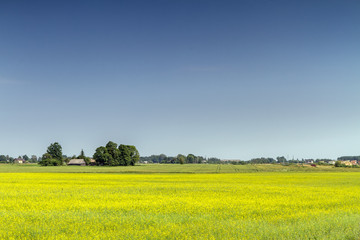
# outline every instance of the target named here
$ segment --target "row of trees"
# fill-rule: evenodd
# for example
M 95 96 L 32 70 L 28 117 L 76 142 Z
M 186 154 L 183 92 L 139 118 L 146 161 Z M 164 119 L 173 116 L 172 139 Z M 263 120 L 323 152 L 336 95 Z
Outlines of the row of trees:
M 332 160 L 328 159 L 315 159 L 317 160 L 309 159 L 300 159 L 302 160 L 296 159 L 288 160 L 283 156 L 279 156 L 275 158 L 277 159 L 267 157 L 255 158 L 248 160 L 221 160 L 218 158 L 205 158 L 201 156 L 196 156 L 192 154 L 185 155 L 179 154 L 175 157 L 171 156 L 166 156 L 164 153 L 159 155 L 155 155 L 140 157 L 140 163 L 147 163 L 180 164 L 198 163 L 219 164 L 232 164 L 236 165 L 255 164 L 274 164 L 278 163 L 285 164 L 300 163 L 304 163 L 310 160 L 315 163 L 326 163 Z
M 294 159 L 288 160 L 284 157 L 280 157 L 275 158 L 277 159 L 271 158 L 263 158 L 265 157 L 258 158 L 254 158 L 250 160 L 246 161 L 240 160 L 227 160 L 221 161 L 221 163 L 226 164 L 240 165 L 251 164 L 298 164 L 312 162 L 320 165 L 324 164 L 324 165 L 328 164 L 332 161 L 334 161 L 335 160 L 327 159 Z
M 351 160 L 349 161 L 353 160 L 360 161 L 360 156 L 342 156 L 340 157 L 336 160 L 344 161 Z
M 196 156 L 193 154 L 184 155 L 179 153 L 176 157 L 172 156 L 166 156 L 165 154 L 161 154 L 159 155 L 153 155 L 144 157 L 140 157 L 140 162 L 143 163 L 153 163 L 174 164 L 186 164 L 213 163 L 220 163 L 221 161 L 220 159 L 216 158 L 211 158 L 207 159 L 201 156 Z
M 188 154 L 187 156 L 180 154 L 179 154 L 175 157 L 169 156 L 169 157 L 164 154 L 159 154 L 161 155 L 153 155 L 144 157 L 140 157 L 140 162 L 143 163 L 147 162 L 148 163 L 170 163 L 189 164 L 193 163 L 200 164 L 198 163 L 219 164 L 223 163 L 226 164 L 237 164 L 241 165 L 248 164 L 258 164 L 281 163 L 289 163 L 289 161 L 287 161 L 285 157 L 277 157 L 277 159 L 276 160 L 272 158 L 255 158 L 248 161 L 234 160 L 221 160 L 218 158 L 205 158 L 201 156 L 196 156 L 193 154 Z
M 23 159 L 28 162 L 34 163 L 38 162 L 39 159 L 38 159 L 36 155 L 33 155 L 30 157 L 29 158 L 26 154 L 22 156 L 18 156 L 19 159 Z M 13 163 L 14 159 L 16 158 L 13 157 L 8 156 L 10 155 L 0 155 L 0 163 Z

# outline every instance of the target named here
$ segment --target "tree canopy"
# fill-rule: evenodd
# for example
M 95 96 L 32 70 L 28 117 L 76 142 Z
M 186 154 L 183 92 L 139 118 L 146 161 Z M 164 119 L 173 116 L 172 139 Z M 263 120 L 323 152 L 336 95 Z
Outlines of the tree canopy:
M 0 155 L 0 162 L 6 162 L 7 160 L 6 156 L 4 155 Z
M 342 161 L 351 160 L 355 160 L 360 161 L 360 156 L 341 156 L 340 158 L 339 156 L 337 160 L 344 160 Z
M 98 147 L 95 152 L 93 156 L 93 157 L 98 165 L 120 166 L 124 166 L 135 165 L 135 163 L 139 161 L 140 156 L 138 151 L 135 146 L 129 145 L 124 145 L 122 144 L 118 146 L 117 144 L 111 141 L 109 141 L 104 148 L 104 146 L 102 146 Z
M 53 159 L 56 159 L 62 161 L 63 157 L 62 156 L 62 149 L 61 145 L 57 142 L 56 142 L 52 144 L 51 143 L 47 150 L 47 153 L 51 155 Z
M 63 161 L 62 148 L 60 144 L 56 142 L 51 144 L 50 145 L 47 149 L 47 151 L 44 155 L 43 153 L 42 159 L 39 163 L 40 165 L 47 166 L 54 166 L 63 165 Z

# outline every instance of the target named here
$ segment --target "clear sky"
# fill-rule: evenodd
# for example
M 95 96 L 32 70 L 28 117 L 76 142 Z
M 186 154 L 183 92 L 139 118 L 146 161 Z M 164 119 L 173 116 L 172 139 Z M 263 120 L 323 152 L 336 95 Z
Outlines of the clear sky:
M 172 1 L 168 0 L 158 1 L 15 1 L 0 1 L 0 154 L 15 156 L 26 154 L 42 156 L 49 144 L 56 141 L 62 144 L 64 155 L 79 154 L 82 148 L 90 157 L 97 147 L 105 144 L 110 140 L 119 143 L 135 145 L 143 156 L 164 153 L 170 156 L 191 153 L 208 157 L 248 160 L 255 157 L 334 158 L 343 155 L 360 155 L 360 0 L 319 1 L 258 0 L 234 1 Z

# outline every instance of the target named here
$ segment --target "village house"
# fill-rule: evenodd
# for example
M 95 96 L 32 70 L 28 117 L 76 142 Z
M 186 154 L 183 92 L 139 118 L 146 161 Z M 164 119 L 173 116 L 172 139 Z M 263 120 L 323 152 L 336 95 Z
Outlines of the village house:
M 15 160 L 14 158 L 14 164 L 21 164 L 25 163 L 25 160 L 20 158 L 16 158 Z
M 353 164 L 348 160 L 344 161 L 341 161 L 342 164 L 347 166 L 351 166 Z
M 314 162 L 314 160 L 312 159 L 305 159 L 305 163 L 308 164 L 313 164 Z
M 358 164 L 357 160 L 351 160 L 350 163 L 351 161 L 351 165 L 358 165 Z
M 68 164 L 69 165 L 84 166 L 86 166 L 86 163 L 84 159 L 71 159 Z

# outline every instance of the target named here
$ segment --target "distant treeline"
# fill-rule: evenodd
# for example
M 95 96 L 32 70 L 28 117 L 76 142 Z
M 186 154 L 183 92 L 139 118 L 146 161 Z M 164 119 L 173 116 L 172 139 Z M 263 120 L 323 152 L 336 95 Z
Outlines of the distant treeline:
M 340 157 L 336 160 L 344 161 L 351 160 L 349 161 L 354 160 L 360 161 L 360 156 L 342 156 Z
M 327 164 L 331 161 L 335 161 L 331 159 L 294 159 L 288 160 L 284 157 L 277 157 L 276 159 L 272 158 L 260 157 L 262 158 L 254 158 L 250 160 L 245 161 L 239 160 L 231 160 L 221 161 L 222 163 L 229 164 L 239 165 L 252 164 L 295 164 L 312 163 L 323 164 Z
M 139 162 L 142 163 L 152 163 L 173 164 L 195 164 L 195 163 L 199 164 L 206 163 L 210 163 L 214 164 L 217 163 L 221 163 L 221 160 L 217 158 L 206 158 L 202 156 L 196 156 L 193 154 L 184 155 L 179 153 L 176 157 L 172 156 L 167 156 L 164 154 L 159 154 L 161 155 L 141 156 Z
M 277 159 L 266 157 L 254 158 L 250 160 L 223 160 L 214 157 L 210 158 L 206 158 L 201 156 L 196 156 L 192 154 L 185 155 L 179 154 L 176 157 L 172 156 L 167 156 L 164 154 L 157 155 L 145 156 L 140 157 L 139 163 L 147 163 L 170 164 L 190 164 L 194 163 L 201 164 L 232 164 L 236 165 L 257 164 L 288 164 L 307 163 L 326 164 L 335 160 L 329 159 L 294 159 L 288 160 L 283 156 L 275 158 Z
M 35 163 L 39 161 L 39 158 L 35 155 L 31 155 L 31 157 L 28 157 L 26 154 L 22 156 L 18 156 L 18 159 L 23 159 L 28 162 L 33 163 Z M 0 155 L 0 163 L 13 163 L 16 158 L 12 157 L 8 155 Z
M 208 158 L 201 156 L 197 156 L 193 154 L 184 155 L 179 153 L 177 156 L 168 156 L 164 154 L 159 155 L 141 156 L 138 163 L 150 163 L 173 164 L 232 164 L 236 165 L 255 164 L 273 164 L 280 163 L 284 164 L 301 163 L 306 163 L 327 164 L 335 159 L 294 159 L 288 160 L 283 156 L 274 158 L 266 157 L 254 158 L 250 160 L 222 160 L 218 158 L 214 157 Z M 18 156 L 18 159 L 22 159 L 30 163 L 34 163 L 41 162 L 44 156 L 38 158 L 36 155 L 32 155 L 29 158 L 26 154 L 22 156 Z M 14 163 L 15 158 L 8 155 L 0 155 L 0 163 Z M 337 160 L 342 161 L 353 160 L 360 161 L 360 156 L 342 156 L 337 158 Z M 79 158 L 79 156 L 75 156 L 69 157 L 65 155 L 62 155 L 62 158 L 66 160 L 72 159 Z M 97 160 L 102 163 L 102 158 Z M 88 159 L 88 158 L 80 156 L 84 159 Z M 105 160 L 103 164 L 105 164 Z

